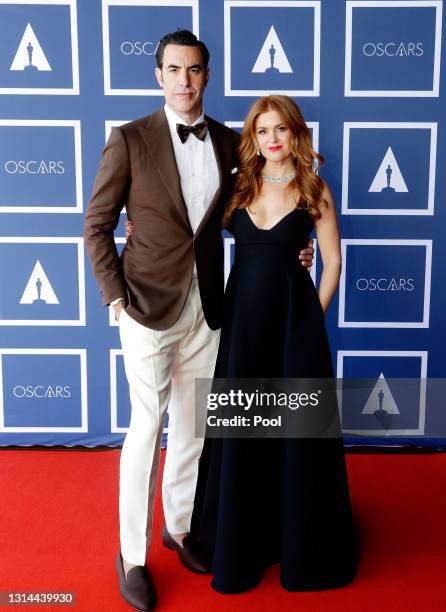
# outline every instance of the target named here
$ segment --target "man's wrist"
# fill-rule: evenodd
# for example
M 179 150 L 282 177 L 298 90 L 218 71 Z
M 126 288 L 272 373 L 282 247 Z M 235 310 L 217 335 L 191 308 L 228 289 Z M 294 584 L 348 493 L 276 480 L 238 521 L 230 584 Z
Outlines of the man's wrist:
M 121 305 L 124 301 L 124 298 L 122 297 L 120 297 L 110 302 L 110 304 L 111 306 L 115 306 L 121 303 Z

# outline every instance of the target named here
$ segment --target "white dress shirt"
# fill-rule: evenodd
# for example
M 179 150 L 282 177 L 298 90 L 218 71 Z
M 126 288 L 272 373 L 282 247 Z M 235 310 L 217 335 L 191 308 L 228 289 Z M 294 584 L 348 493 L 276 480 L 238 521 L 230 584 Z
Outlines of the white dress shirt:
M 176 125 L 178 123 L 186 125 L 184 120 L 165 104 L 164 108 L 166 115 L 172 140 L 176 161 L 180 177 L 181 187 L 191 227 L 195 233 L 219 186 L 219 171 L 210 135 L 208 131 L 203 142 L 191 133 L 186 141 L 182 143 L 177 132 Z M 204 121 L 204 111 L 200 116 L 192 125 Z M 120 297 L 113 301 L 111 305 L 117 305 L 124 298 Z M 196 266 L 194 262 L 193 277 L 197 275 Z
M 204 141 L 199 140 L 194 134 L 190 134 L 185 143 L 182 143 L 176 128 L 177 123 L 186 125 L 185 121 L 173 112 L 166 103 L 164 108 L 168 122 L 181 183 L 181 187 L 188 214 L 189 219 L 193 232 L 195 233 L 213 198 L 219 186 L 219 175 L 217 163 L 210 135 L 208 130 Z M 191 125 L 204 121 L 204 111 L 202 115 Z M 194 264 L 194 276 L 196 276 L 196 268 Z

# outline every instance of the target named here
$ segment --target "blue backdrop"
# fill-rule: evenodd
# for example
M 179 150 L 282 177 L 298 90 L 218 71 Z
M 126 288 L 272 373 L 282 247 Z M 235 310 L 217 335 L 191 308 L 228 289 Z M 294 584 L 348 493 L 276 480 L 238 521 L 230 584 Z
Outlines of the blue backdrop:
M 439 392 L 431 396 L 423 381 L 444 376 L 444 364 L 446 291 L 444 282 L 445 172 L 445 97 L 440 78 L 442 63 L 443 1 L 259 1 L 185 0 L 160 1 L 92 0 L 0 0 L 0 444 L 118 445 L 122 442 L 129 419 L 130 407 L 117 328 L 101 300 L 84 251 L 82 235 L 83 218 L 102 149 L 111 127 L 153 112 L 164 103 L 154 76 L 156 43 L 164 33 L 183 27 L 194 30 L 208 45 L 211 53 L 211 79 L 205 95 L 205 112 L 239 130 L 254 98 L 270 93 L 282 93 L 296 98 L 312 131 L 315 148 L 327 158 L 321 174 L 330 185 L 338 207 L 344 263 L 339 292 L 328 311 L 327 320 L 337 377 L 372 379 L 374 391 L 363 394 L 361 401 L 341 401 L 342 420 L 347 444 L 366 434 L 368 443 L 415 443 L 446 446 L 439 434 L 443 411 Z M 393 381 L 409 377 L 414 385 L 409 398 Z M 116 234 L 118 250 L 124 242 L 124 213 Z M 231 263 L 232 239 L 226 235 L 226 273 Z M 312 273 L 317 283 L 321 267 L 319 258 Z M 380 392 L 385 401 L 379 406 L 376 398 Z M 378 407 L 385 418 L 376 418 Z

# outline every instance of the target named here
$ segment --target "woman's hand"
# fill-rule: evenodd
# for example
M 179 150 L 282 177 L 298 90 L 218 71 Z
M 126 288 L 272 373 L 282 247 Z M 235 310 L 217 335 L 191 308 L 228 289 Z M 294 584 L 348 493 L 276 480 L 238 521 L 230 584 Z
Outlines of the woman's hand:
M 127 241 L 132 235 L 133 233 L 133 225 L 131 221 L 131 220 L 128 219 L 125 223 L 125 237 Z

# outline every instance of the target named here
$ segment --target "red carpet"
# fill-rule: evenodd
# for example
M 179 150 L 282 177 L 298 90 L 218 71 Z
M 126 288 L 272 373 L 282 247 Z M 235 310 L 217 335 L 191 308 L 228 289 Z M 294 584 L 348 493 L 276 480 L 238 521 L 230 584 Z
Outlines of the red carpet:
M 161 546 L 159 534 L 163 520 L 160 500 L 158 496 L 155 523 L 155 535 L 149 561 L 158 591 L 160 611 L 288 611 L 319 612 L 323 611 L 364 612 L 388 611 L 420 612 L 445 609 L 446 589 L 446 454 L 371 454 L 347 454 L 353 504 L 362 539 L 362 556 L 356 580 L 349 586 L 324 592 L 304 593 L 288 593 L 279 587 L 277 567 L 271 568 L 258 588 L 244 595 L 222 596 L 209 588 L 210 577 L 192 575 L 180 565 L 175 554 Z M 79 612 L 107 612 L 132 610 L 120 597 L 114 562 L 118 546 L 118 481 L 119 451 L 37 450 L 5 450 L 0 450 L 1 519 L 0 534 L 0 591 L 44 592 L 73 591 L 77 598 L 75 608 L 52 606 L 40 609 L 73 609 Z M 32 610 L 31 606 L 13 606 L 10 610 Z

